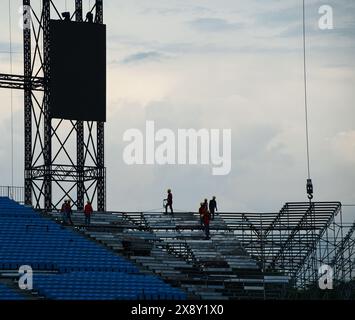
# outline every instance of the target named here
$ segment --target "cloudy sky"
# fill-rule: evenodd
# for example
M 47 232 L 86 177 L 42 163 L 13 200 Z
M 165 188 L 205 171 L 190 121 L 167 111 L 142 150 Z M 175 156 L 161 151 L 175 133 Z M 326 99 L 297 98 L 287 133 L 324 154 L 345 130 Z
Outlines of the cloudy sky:
M 302 0 L 192 0 L 133 0 L 127 1 L 105 0 L 105 19 L 108 35 L 108 120 L 106 128 L 106 162 L 108 173 L 108 209 L 136 211 L 160 208 L 167 188 L 173 189 L 176 210 L 196 210 L 200 199 L 216 195 L 222 211 L 278 211 L 285 201 L 305 201 L 305 181 L 307 176 L 303 95 L 302 26 Z M 309 113 L 311 170 L 315 191 L 315 199 L 320 201 L 337 200 L 347 203 L 355 203 L 355 89 L 355 3 L 351 0 L 307 0 L 307 46 L 309 89 Z M 210 166 L 127 166 L 121 157 L 126 144 L 122 138 L 124 132 L 132 127 L 144 130 L 146 120 L 154 120 L 157 128 L 232 129 L 232 170 L 228 176 L 212 176 Z M 10 184 L 10 92 L 1 89 L 0 130 L 0 185 Z M 15 162 L 15 184 L 21 186 L 23 179 L 23 95 L 14 91 Z M 1 1 L 0 6 L 0 72 L 9 72 L 9 48 L 8 1 Z M 14 42 L 14 71 L 22 74 L 21 31 L 18 26 L 20 0 L 12 1 L 12 26 Z M 331 5 L 334 11 L 334 30 L 322 30 L 318 28 L 319 15 L 318 10 L 324 4 Z M 57 6 L 64 9 L 65 0 L 56 0 Z M 84 1 L 87 9 L 90 1 Z

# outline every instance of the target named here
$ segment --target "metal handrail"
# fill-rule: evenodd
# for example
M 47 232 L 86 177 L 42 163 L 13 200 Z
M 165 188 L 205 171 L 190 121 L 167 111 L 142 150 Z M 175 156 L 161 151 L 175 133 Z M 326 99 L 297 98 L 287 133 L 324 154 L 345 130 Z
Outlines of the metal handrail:
M 0 197 L 7 197 L 21 204 L 24 204 L 24 187 L 12 186 L 0 186 Z

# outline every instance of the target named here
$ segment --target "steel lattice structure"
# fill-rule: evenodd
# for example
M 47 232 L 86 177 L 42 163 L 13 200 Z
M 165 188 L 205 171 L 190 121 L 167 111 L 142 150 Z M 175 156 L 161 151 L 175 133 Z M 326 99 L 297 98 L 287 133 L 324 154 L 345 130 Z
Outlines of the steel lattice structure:
M 337 247 L 335 254 L 330 263 L 330 264 L 334 269 L 335 274 L 336 278 L 342 278 L 346 281 L 350 280 L 355 279 L 355 221 L 348 229 L 346 234 L 341 241 Z
M 346 291 L 344 284 L 350 284 L 355 275 L 355 222 L 349 225 L 343 221 L 343 210 L 341 202 L 311 202 L 290 202 L 285 204 L 279 212 L 263 213 L 252 213 L 240 212 L 218 213 L 224 222 L 223 226 L 214 227 L 213 222 L 210 227 L 211 233 L 216 233 L 227 230 L 233 233 L 243 247 L 254 259 L 258 261 L 263 271 L 285 275 L 289 277 L 291 287 L 299 290 L 313 288 L 319 290 L 318 281 L 322 275 L 319 270 L 321 266 L 327 265 L 333 268 L 335 291 L 339 297 L 347 298 L 346 292 L 350 292 L 354 289 Z M 140 230 L 158 231 L 165 230 L 201 230 L 201 225 L 150 225 L 145 218 L 146 212 L 127 212 L 123 214 L 138 226 Z M 183 250 L 179 249 L 188 261 L 190 259 L 187 246 Z
M 295 298 L 299 294 L 305 294 L 310 297 L 319 298 L 321 294 L 318 283 L 321 276 L 320 267 L 325 265 L 330 266 L 333 270 L 334 293 L 340 298 L 347 299 L 354 291 L 353 286 L 355 274 L 355 222 L 351 224 L 343 222 L 343 208 L 341 202 L 290 202 L 285 204 L 279 212 L 263 213 L 252 213 L 240 212 L 218 213 L 225 224 L 214 227 L 213 222 L 210 227 L 211 233 L 217 233 L 225 230 L 232 232 L 245 250 L 257 261 L 264 272 L 269 273 L 283 274 L 289 277 L 290 290 L 288 298 Z M 137 228 L 150 231 L 173 230 L 197 230 L 202 228 L 198 225 L 150 225 L 145 218 L 145 213 L 140 212 L 134 213 L 123 213 L 130 219 L 137 224 Z M 176 250 L 189 261 L 188 246 L 182 249 Z
M 77 209 L 83 209 L 85 198 L 97 204 L 97 211 L 106 211 L 106 170 L 104 162 L 104 123 L 91 121 L 73 121 L 52 119 L 49 110 L 50 52 L 51 48 L 49 38 L 49 24 L 53 14 L 56 19 L 63 19 L 57 8 L 52 0 L 43 0 L 39 9 L 31 4 L 31 0 L 23 0 L 23 10 L 24 75 L 16 75 L 0 74 L 0 87 L 5 88 L 24 90 L 24 97 L 25 175 L 25 203 L 39 209 L 51 210 L 58 209 L 64 198 L 69 198 Z M 89 12 L 94 14 L 94 23 L 103 24 L 103 0 L 97 0 Z M 75 0 L 75 11 L 69 19 L 84 23 L 82 0 Z
M 302 202 L 300 203 L 286 203 L 279 213 L 234 213 L 222 214 L 223 219 L 238 237 L 244 248 L 262 264 L 264 270 L 268 270 L 281 272 L 290 277 L 292 285 L 297 288 L 305 288 L 318 282 L 319 276 L 319 266 L 328 265 L 334 268 L 335 279 L 338 283 L 350 280 L 354 269 L 354 253 L 354 225 L 345 237 L 346 226 L 342 222 L 342 207 L 340 202 Z

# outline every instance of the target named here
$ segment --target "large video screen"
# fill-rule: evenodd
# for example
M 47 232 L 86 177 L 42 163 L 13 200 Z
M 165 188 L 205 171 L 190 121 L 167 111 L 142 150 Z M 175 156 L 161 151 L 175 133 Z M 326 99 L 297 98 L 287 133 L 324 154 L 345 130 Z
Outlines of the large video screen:
M 106 25 L 84 22 L 76 22 L 57 20 L 50 20 L 50 98 L 49 102 L 50 106 L 51 117 L 55 118 L 72 120 L 95 121 L 103 122 L 106 121 Z

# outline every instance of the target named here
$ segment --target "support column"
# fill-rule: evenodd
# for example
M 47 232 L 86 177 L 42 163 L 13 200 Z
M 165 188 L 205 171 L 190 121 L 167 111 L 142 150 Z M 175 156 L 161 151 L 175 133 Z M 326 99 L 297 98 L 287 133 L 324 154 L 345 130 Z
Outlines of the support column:
M 44 73 L 45 83 L 44 104 L 43 108 L 44 114 L 44 166 L 45 170 L 44 185 L 44 210 L 52 210 L 52 178 L 51 174 L 52 164 L 52 141 L 51 137 L 52 133 L 51 126 L 51 117 L 49 109 L 49 103 L 50 93 L 48 84 L 50 80 L 50 37 L 49 33 L 50 13 L 50 0 L 43 0 L 43 37 L 44 45 L 43 43 L 44 57 Z
M 99 175 L 97 185 L 97 210 L 102 212 L 106 211 L 106 174 L 105 170 L 104 147 L 104 122 L 98 122 L 97 125 L 97 164 L 99 171 Z M 103 0 L 96 0 L 96 10 L 95 23 L 103 24 Z
M 77 210 L 83 210 L 84 208 L 85 189 L 84 182 L 84 168 L 85 164 L 84 153 L 84 125 L 83 121 L 76 121 L 77 141 L 77 170 L 78 174 L 77 189 Z M 83 15 L 82 0 L 75 0 L 75 16 L 77 22 L 83 22 Z
M 32 101 L 31 80 L 32 76 L 31 63 L 31 19 L 30 0 L 23 0 L 23 25 L 24 57 L 24 171 L 24 199 L 25 205 L 29 205 L 32 206 L 32 176 L 31 172 L 32 158 Z

